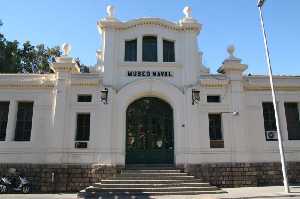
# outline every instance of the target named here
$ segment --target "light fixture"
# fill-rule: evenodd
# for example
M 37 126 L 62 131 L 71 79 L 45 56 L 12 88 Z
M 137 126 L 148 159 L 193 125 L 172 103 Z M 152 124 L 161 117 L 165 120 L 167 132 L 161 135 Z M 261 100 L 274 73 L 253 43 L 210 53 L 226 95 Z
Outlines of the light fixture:
M 200 102 L 200 91 L 195 89 L 192 89 L 192 105 L 197 104 Z
M 222 114 L 226 113 L 224 114 L 229 113 L 233 115 L 231 116 L 235 116 L 239 115 L 239 112 L 238 111 L 234 111 L 232 112 L 219 112 Z
M 105 88 L 101 91 L 101 95 L 100 98 L 102 103 L 103 101 L 103 104 L 108 104 L 107 100 L 108 102 L 108 90 L 109 89 Z

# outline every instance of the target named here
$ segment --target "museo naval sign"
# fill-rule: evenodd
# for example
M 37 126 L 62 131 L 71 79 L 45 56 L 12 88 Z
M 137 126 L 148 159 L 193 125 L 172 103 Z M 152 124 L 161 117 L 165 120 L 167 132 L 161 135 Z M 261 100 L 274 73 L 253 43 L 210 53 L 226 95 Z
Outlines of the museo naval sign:
M 130 77 L 173 77 L 173 72 L 169 71 L 151 71 L 147 70 L 143 71 L 132 70 L 128 71 L 127 72 L 127 76 Z

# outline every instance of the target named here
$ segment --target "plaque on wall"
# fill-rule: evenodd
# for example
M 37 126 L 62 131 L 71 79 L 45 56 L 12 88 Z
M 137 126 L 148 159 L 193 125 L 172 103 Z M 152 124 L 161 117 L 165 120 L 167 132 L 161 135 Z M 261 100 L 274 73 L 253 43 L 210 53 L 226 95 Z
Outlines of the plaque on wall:
M 133 70 L 129 70 L 131 71 L 127 71 L 127 76 L 130 77 L 174 77 L 173 72 L 169 71 L 151 71 L 147 70 L 141 71 Z

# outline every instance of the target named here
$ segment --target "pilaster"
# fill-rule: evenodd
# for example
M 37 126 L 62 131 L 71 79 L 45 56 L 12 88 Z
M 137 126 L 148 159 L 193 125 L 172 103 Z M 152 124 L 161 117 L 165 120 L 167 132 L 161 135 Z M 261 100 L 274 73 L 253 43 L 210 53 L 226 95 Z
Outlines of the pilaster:
M 240 151 L 244 149 L 246 145 L 247 140 L 244 139 L 248 136 L 245 135 L 246 132 L 244 128 L 245 128 L 246 112 L 244 102 L 243 77 L 243 72 L 247 69 L 247 65 L 241 63 L 241 59 L 237 58 L 233 55 L 235 50 L 234 46 L 229 46 L 227 50 L 229 54 L 229 58 L 225 59 L 222 65 L 217 71 L 224 74 L 229 78 L 230 82 L 230 87 L 231 109 L 232 112 L 238 112 L 238 115 L 232 116 L 231 131 L 233 132 L 230 132 L 232 140 L 231 145 L 231 150 L 237 152 L 232 154 L 232 161 L 239 161 L 239 157 L 235 155 Z
M 66 131 L 66 127 L 68 126 L 68 121 L 69 105 L 70 99 L 69 101 L 70 93 L 71 77 L 72 73 L 79 73 L 80 70 L 73 58 L 69 57 L 68 56 L 70 49 L 71 48 L 69 44 L 63 44 L 62 48 L 64 51 L 64 55 L 56 58 L 56 62 L 52 64 L 52 69 L 56 72 L 57 78 L 57 82 L 55 88 L 56 95 L 55 99 L 54 116 L 54 121 L 53 130 L 51 138 L 51 142 L 50 147 L 56 149 L 60 151 L 64 151 L 66 147 L 65 144 L 66 133 L 71 133 Z M 59 161 L 64 161 L 62 156 Z

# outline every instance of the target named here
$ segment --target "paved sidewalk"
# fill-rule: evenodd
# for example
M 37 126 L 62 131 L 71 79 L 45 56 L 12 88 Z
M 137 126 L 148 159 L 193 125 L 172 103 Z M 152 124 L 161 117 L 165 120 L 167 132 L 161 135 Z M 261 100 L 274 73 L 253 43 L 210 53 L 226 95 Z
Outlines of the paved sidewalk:
M 127 197 L 112 197 L 112 199 L 170 199 L 238 199 L 242 198 L 247 199 L 254 199 L 271 198 L 286 199 L 290 198 L 295 199 L 300 199 L 300 186 L 291 186 L 291 193 L 287 194 L 283 193 L 283 186 L 273 186 L 269 187 L 254 187 L 232 188 L 228 188 L 222 189 L 229 193 L 223 194 L 200 195 L 196 196 L 195 195 L 189 196 L 178 196 L 180 195 L 172 196 L 159 196 Z M 0 199 L 77 199 L 77 194 L 26 194 L 28 195 L 20 194 L 4 194 L 0 195 Z M 101 199 L 106 199 L 104 198 L 98 198 Z

